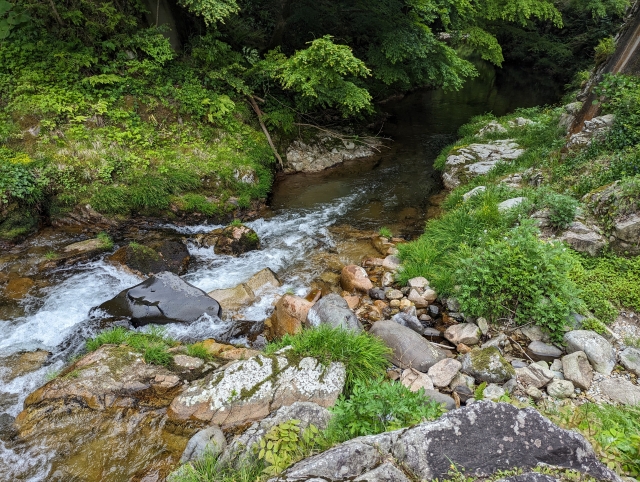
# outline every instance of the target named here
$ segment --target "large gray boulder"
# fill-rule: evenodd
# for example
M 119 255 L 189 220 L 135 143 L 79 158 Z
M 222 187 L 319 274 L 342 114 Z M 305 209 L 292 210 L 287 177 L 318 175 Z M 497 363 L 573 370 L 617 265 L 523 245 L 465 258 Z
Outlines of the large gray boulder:
M 445 352 L 426 340 L 416 332 L 391 320 L 384 320 L 374 323 L 370 330 L 370 333 L 381 338 L 386 345 L 392 349 L 392 363 L 402 368 L 412 368 L 425 373 L 436 363 L 446 357 Z
M 602 336 L 590 330 L 574 330 L 565 334 L 564 339 L 567 346 L 567 353 L 572 353 L 578 351 L 583 351 L 586 355 L 590 363 L 595 370 L 605 375 L 609 375 L 613 369 L 616 363 L 616 352 L 612 345 Z
M 138 285 L 124 290 L 112 299 L 101 304 L 97 309 L 113 317 L 130 319 L 132 324 L 136 327 L 148 324 L 191 323 L 196 321 L 205 314 L 218 319 L 221 315 L 221 308 L 217 301 L 209 296 L 205 292 L 186 282 L 174 273 L 166 271 L 150 277 Z
M 271 356 L 259 355 L 227 365 L 222 370 L 214 372 L 203 379 L 193 382 L 189 388 L 173 400 L 168 410 L 169 419 L 182 423 L 189 420 L 198 423 L 217 424 L 226 429 L 262 419 L 279 408 L 299 401 L 312 402 L 324 407 L 332 406 L 342 392 L 346 374 L 344 364 L 335 362 L 325 366 L 313 358 L 307 357 L 300 360 L 289 360 L 284 351 Z
M 503 383 L 516 376 L 515 371 L 511 364 L 501 355 L 499 350 L 495 347 L 489 347 L 485 348 L 477 348 L 464 355 L 461 360 L 462 366 L 462 372 L 474 377 L 475 379 L 489 383 Z
M 350 310 L 347 301 L 336 293 L 331 293 L 323 297 L 310 308 L 307 317 L 307 323 L 312 326 L 316 327 L 322 324 L 326 324 L 338 329 L 338 327 L 359 332 L 363 329 L 354 312 Z
M 599 388 L 600 392 L 608 397 L 615 402 L 632 406 L 640 404 L 640 386 L 636 385 L 630 381 L 623 378 L 606 378 L 598 383 L 597 387 Z
M 391 465 L 399 469 L 410 480 L 446 479 L 453 464 L 470 477 L 487 477 L 501 470 L 531 469 L 541 464 L 576 470 L 600 480 L 620 482 L 620 478 L 615 473 L 599 462 L 590 444 L 579 433 L 559 428 L 535 410 L 530 408 L 520 410 L 506 403 L 478 402 L 470 406 L 449 412 L 436 421 L 425 423 L 406 429 L 353 439 L 317 455 L 298 462 L 270 482 L 290 482 L 307 481 L 338 482 L 354 480 L 394 480 L 390 479 L 365 479 L 362 474 L 368 474 L 385 465 Z

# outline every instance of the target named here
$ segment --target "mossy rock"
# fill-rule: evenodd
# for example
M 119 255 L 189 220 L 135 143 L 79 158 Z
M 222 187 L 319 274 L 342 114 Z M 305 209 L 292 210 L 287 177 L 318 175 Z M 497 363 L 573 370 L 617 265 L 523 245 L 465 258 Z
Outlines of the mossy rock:
M 461 359 L 463 372 L 473 377 L 477 380 L 489 383 L 503 383 L 516 376 L 515 368 L 504 358 L 496 347 L 488 347 L 486 348 L 477 348 L 466 354 Z
M 214 247 L 214 252 L 217 254 L 236 256 L 243 254 L 250 251 L 260 249 L 260 241 L 256 232 L 245 225 L 240 224 L 238 225 L 232 225 L 214 230 L 203 236 L 199 237 L 198 242 L 205 247 Z
M 182 242 L 173 240 L 166 240 L 147 244 L 132 243 L 119 249 L 108 259 L 112 262 L 123 265 L 133 271 L 146 275 L 150 275 L 165 271 L 169 271 L 179 275 L 184 274 L 187 270 L 190 259 L 190 255 L 187 248 Z

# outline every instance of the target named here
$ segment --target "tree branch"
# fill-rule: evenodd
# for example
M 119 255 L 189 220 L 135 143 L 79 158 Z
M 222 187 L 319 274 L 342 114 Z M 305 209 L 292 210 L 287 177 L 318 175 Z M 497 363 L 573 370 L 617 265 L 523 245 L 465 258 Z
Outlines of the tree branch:
M 57 22 L 60 26 L 64 26 L 64 23 L 58 12 L 56 8 L 53 0 L 49 0 L 49 4 L 50 4 L 53 15 Z
M 248 99 L 252 107 L 258 118 L 258 120 L 263 131 L 272 150 L 280 165 L 281 169 L 284 169 L 282 157 L 278 153 L 273 142 L 271 137 L 262 119 L 262 113 L 253 96 L 249 95 Z

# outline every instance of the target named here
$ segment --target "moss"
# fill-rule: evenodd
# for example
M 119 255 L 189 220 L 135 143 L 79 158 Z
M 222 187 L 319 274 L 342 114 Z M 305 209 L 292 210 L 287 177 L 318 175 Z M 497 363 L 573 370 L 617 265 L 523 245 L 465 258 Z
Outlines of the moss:
M 473 349 L 469 354 L 472 365 L 477 371 L 484 371 L 493 372 L 500 371 L 515 376 L 515 371 L 513 367 L 505 361 L 501 365 L 499 368 L 492 366 L 492 361 L 503 358 L 502 357 L 499 351 L 496 347 L 489 347 L 485 348 Z

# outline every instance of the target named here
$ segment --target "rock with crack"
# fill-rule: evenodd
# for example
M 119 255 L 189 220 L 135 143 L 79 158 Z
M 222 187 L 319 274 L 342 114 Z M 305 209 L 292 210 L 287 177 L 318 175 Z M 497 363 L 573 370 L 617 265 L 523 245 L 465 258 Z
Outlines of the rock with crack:
M 453 151 L 447 158 L 443 175 L 443 180 L 446 188 L 453 189 L 470 179 L 489 172 L 500 162 L 509 162 L 517 158 L 525 152 L 511 139 L 494 141 L 486 144 L 473 144 Z
M 124 290 L 115 297 L 96 308 L 115 318 L 128 318 L 136 328 L 150 323 L 158 324 L 177 323 L 191 323 L 196 321 L 205 314 L 217 319 L 221 314 L 221 308 L 217 301 L 209 296 L 205 292 L 186 282 L 172 272 L 163 272 L 150 277 L 136 286 Z
M 607 115 L 595 117 L 593 119 L 584 121 L 584 126 L 581 131 L 571 135 L 566 145 L 567 148 L 582 148 L 590 145 L 593 139 L 602 139 L 611 128 L 616 117 L 612 114 L 607 114 Z
M 345 368 L 343 364 L 334 362 L 325 366 L 314 358 L 306 357 L 298 361 L 287 358 L 287 349 L 271 356 L 261 354 L 251 358 L 233 363 L 201 380 L 195 382 L 183 393 L 172 401 L 168 411 L 169 418 L 178 422 L 190 420 L 208 424 L 217 424 L 225 429 L 259 420 L 281 407 L 300 401 L 312 402 L 324 407 L 333 405 L 342 391 L 345 380 Z
M 574 221 L 560 237 L 561 240 L 566 242 L 577 251 L 585 253 L 595 257 L 607 244 L 606 240 L 600 233 L 596 227 L 589 227 L 578 221 Z
M 255 460 L 256 454 L 255 449 L 272 427 L 291 420 L 296 420 L 300 422 L 298 426 L 301 432 L 312 425 L 321 430 L 327 429 L 332 414 L 325 408 L 315 403 L 307 402 L 296 402 L 291 405 L 283 406 L 265 418 L 253 424 L 239 436 L 235 437 L 221 456 L 219 462 L 224 466 L 239 467 Z
M 409 480 L 447 479 L 452 463 L 470 477 L 488 477 L 501 470 L 532 469 L 540 464 L 579 471 L 600 480 L 620 482 L 620 478 L 598 460 L 592 448 L 582 435 L 558 427 L 531 408 L 520 410 L 508 404 L 489 402 L 478 402 L 470 406 L 449 412 L 436 421 L 425 423 L 406 429 L 353 439 L 295 464 L 270 482 L 290 482 L 307 481 L 340 482 L 354 480 L 378 480 L 365 478 L 363 474 L 370 474 L 386 465 L 398 469 Z

